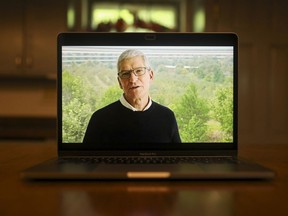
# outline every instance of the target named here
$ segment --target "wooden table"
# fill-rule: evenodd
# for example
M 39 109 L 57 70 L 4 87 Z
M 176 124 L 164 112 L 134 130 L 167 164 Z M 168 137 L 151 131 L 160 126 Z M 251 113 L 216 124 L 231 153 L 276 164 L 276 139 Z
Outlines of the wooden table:
M 265 215 L 270 216 L 287 215 L 288 209 L 288 144 L 240 146 L 240 156 L 252 159 L 276 171 L 278 176 L 272 181 L 180 181 L 176 182 L 168 181 L 70 181 L 41 181 L 35 182 L 23 181 L 19 176 L 20 171 L 40 162 L 55 156 L 57 147 L 54 141 L 39 142 L 25 141 L 14 142 L 10 141 L 0 141 L 0 216 L 33 215 L 41 216 L 45 215 L 54 216 L 60 215 L 69 216 L 113 215 L 117 216 L 128 215 L 134 216 L 182 215 L 186 216 L 195 215 L 215 215 L 224 216 L 233 215 L 258 216 Z

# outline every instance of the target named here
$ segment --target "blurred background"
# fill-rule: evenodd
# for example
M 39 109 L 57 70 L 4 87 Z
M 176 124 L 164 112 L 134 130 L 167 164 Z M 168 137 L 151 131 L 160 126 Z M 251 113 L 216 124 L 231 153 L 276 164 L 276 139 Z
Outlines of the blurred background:
M 56 77 L 57 67 L 56 46 L 57 34 L 61 32 L 144 32 L 236 32 L 239 37 L 239 97 L 238 101 L 239 111 L 239 140 L 241 144 L 287 143 L 288 137 L 288 15 L 288 0 L 282 0 L 152 0 L 115 0 L 111 1 L 99 0 L 3 0 L 0 4 L 0 139 L 56 139 Z

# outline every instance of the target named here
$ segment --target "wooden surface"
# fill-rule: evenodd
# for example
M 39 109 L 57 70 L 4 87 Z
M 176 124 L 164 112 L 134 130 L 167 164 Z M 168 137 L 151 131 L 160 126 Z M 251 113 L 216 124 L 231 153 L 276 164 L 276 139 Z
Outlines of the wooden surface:
M 79 181 L 29 182 L 21 180 L 19 176 L 20 171 L 42 161 L 56 156 L 57 147 L 55 141 L 45 142 L 20 141 L 16 142 L 8 141 L 0 141 L 0 216 L 29 215 L 51 215 L 55 216 L 59 215 L 72 216 L 79 215 L 83 216 L 98 215 L 131 215 L 135 216 L 180 215 L 218 215 L 222 216 L 235 215 L 255 216 L 266 215 L 280 216 L 288 214 L 288 145 L 281 144 L 267 145 L 240 146 L 240 156 L 251 159 L 277 171 L 277 177 L 272 181 L 181 181 L 177 182 L 167 181 L 137 181 Z

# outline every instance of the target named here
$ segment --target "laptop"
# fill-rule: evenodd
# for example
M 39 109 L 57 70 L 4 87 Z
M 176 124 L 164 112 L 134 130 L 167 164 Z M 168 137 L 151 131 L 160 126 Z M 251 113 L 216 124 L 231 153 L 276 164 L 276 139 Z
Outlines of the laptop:
M 21 176 L 26 179 L 66 180 L 101 180 L 105 179 L 116 180 L 153 179 L 181 180 L 216 179 L 230 180 L 253 179 L 271 180 L 276 176 L 273 171 L 256 163 L 238 158 L 238 113 L 237 100 L 238 88 L 237 84 L 238 76 L 238 39 L 236 34 L 232 33 L 60 33 L 58 37 L 58 79 L 58 126 L 58 157 L 22 171 Z M 149 86 L 149 101 L 153 104 L 145 111 L 133 111 L 123 103 L 123 95 L 130 106 L 125 94 L 125 88 L 121 85 L 133 78 L 138 79 L 144 73 L 151 75 L 153 70 L 153 77 Z M 149 68 L 139 69 L 132 67 L 119 69 L 117 62 L 121 54 L 127 50 L 137 50 L 144 54 L 149 61 Z M 180 136 L 173 141 L 167 139 L 171 121 L 166 121 L 165 111 L 160 111 L 152 117 L 148 115 L 139 122 L 136 116 L 148 113 L 155 105 L 169 111 L 171 115 L 167 115 L 167 119 L 174 116 L 173 129 Z M 96 134 L 89 142 L 85 142 L 85 136 L 89 129 L 91 134 Z M 98 122 L 90 126 L 93 113 L 98 113 Z M 108 107 L 115 107 L 116 103 L 120 111 L 102 112 Z M 124 113 L 135 117 L 121 118 Z M 146 123 L 151 120 L 150 124 Z

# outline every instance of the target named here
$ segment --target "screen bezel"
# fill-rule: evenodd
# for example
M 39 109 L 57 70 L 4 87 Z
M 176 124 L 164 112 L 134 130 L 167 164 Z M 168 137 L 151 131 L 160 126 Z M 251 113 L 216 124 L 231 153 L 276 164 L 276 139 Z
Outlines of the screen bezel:
M 57 46 L 57 53 L 58 57 L 57 62 L 57 95 L 57 132 L 58 150 L 72 152 L 78 151 L 85 152 L 112 152 L 119 151 L 123 152 L 148 151 L 160 152 L 173 151 L 181 152 L 205 150 L 237 150 L 238 144 L 238 62 L 238 36 L 234 33 L 61 33 L 58 35 Z M 99 149 L 94 146 L 81 143 L 63 143 L 62 140 L 62 78 L 61 73 L 62 75 L 62 46 L 105 46 L 110 46 L 233 46 L 233 95 L 234 99 L 233 110 L 233 142 L 225 143 L 216 142 L 218 143 L 197 143 L 165 144 L 142 144 L 137 145 L 126 144 L 116 145 L 112 147 L 109 144 L 109 148 L 103 148 Z

